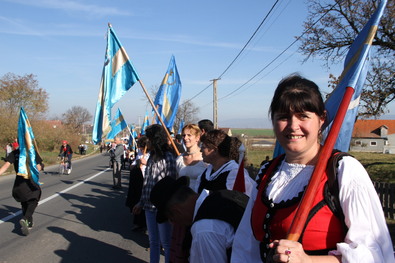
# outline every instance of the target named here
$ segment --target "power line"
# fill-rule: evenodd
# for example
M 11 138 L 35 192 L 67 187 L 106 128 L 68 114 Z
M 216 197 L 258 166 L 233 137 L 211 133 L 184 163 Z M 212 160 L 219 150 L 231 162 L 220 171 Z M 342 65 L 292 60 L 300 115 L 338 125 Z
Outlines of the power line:
M 220 79 L 228 70 L 234 63 L 245 49 L 254 37 L 261 27 L 273 10 L 275 6 L 276 6 L 279 1 L 280 0 L 277 0 L 272 6 L 271 8 L 255 31 L 247 42 L 242 49 L 238 54 L 228 66 L 224 71 L 217 79 Z
M 254 37 L 261 27 L 273 10 L 279 1 L 280 0 L 277 0 L 272 6 L 271 8 L 259 25 L 255 31 L 244 46 L 238 54 L 228 66 L 222 73 L 219 77 L 215 78 L 217 79 L 221 79 L 221 78 L 229 69 L 239 57 L 243 52 L 248 45 Z M 199 92 L 187 101 L 187 102 L 192 100 L 198 96 L 210 87 L 211 87 L 212 83 L 211 82 L 208 86 Z
M 297 42 L 314 26 L 328 13 L 331 11 L 334 6 L 338 4 L 338 2 L 335 3 L 335 4 L 331 6 L 331 8 L 327 10 L 327 11 L 299 36 L 289 45 L 278 55 L 273 59 L 259 71 L 253 76 L 243 84 L 231 92 L 224 96 L 218 99 L 220 100 L 224 99 L 235 93 L 237 91 L 241 89 L 242 88 L 259 75 L 272 64 L 280 57 Z

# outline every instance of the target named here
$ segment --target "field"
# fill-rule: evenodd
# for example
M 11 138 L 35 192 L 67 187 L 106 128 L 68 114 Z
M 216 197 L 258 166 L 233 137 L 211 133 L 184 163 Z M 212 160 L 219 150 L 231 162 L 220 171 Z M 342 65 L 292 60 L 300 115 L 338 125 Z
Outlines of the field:
M 395 155 L 391 154 L 374 153 L 354 152 L 350 152 L 351 156 L 352 155 L 362 163 L 372 179 L 372 180 L 380 182 L 384 182 L 395 183 Z M 247 165 L 253 165 L 254 167 L 258 167 L 260 163 L 264 160 L 267 154 L 272 159 L 273 152 L 273 148 L 266 148 L 248 147 L 246 155 L 247 157 Z
M 269 138 L 274 137 L 273 129 L 241 129 L 233 128 L 231 129 L 233 137 L 234 136 L 240 136 L 245 135 L 249 137 Z

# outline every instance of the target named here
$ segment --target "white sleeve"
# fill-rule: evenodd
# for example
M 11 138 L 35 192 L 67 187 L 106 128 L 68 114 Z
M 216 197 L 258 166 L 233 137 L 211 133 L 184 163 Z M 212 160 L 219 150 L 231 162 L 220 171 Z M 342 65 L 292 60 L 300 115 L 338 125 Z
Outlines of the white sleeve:
M 372 262 L 395 262 L 392 243 L 384 216 L 382 207 L 370 178 L 363 166 L 354 157 L 346 156 L 339 163 L 338 173 L 339 191 L 339 198 L 345 218 L 345 223 L 349 229 L 346 235 L 344 242 L 337 244 L 337 250 L 330 253 L 332 254 L 342 254 L 342 262 L 363 262 L 367 263 Z
M 185 168 L 184 160 L 183 162 L 183 157 L 184 156 L 180 155 L 176 158 L 176 166 L 177 174 L 179 174 L 179 172 L 184 166 Z M 178 175 L 177 176 L 178 178 Z
M 191 232 L 193 237 L 191 246 L 189 262 L 192 263 L 228 263 L 227 249 L 231 247 L 234 236 L 234 232 L 233 227 L 229 224 L 225 222 L 220 220 L 207 219 L 203 219 L 196 222 L 192 225 Z
M 244 175 L 245 183 L 246 195 L 250 197 L 253 188 L 256 188 L 256 183 L 249 175 L 248 171 L 245 168 L 244 171 Z M 230 171 L 228 175 L 226 185 L 227 189 L 232 190 L 237 176 L 238 170 L 239 169 L 234 169 Z
M 236 231 L 232 248 L 231 263 L 250 263 L 261 262 L 259 246 L 260 242 L 256 240 L 252 232 L 251 223 L 251 216 L 252 208 L 255 202 L 256 197 L 258 190 L 254 187 L 250 198 L 241 221 Z

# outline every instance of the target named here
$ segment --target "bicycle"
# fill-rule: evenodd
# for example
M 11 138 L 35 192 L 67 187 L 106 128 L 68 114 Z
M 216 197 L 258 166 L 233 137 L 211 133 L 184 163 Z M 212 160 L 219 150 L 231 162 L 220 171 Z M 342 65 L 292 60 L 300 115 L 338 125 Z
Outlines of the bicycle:
M 70 174 L 68 170 L 69 170 L 69 163 L 68 158 L 63 156 L 59 156 L 58 158 L 60 163 L 59 162 L 59 166 L 58 173 L 61 174 L 68 174 L 66 175 Z

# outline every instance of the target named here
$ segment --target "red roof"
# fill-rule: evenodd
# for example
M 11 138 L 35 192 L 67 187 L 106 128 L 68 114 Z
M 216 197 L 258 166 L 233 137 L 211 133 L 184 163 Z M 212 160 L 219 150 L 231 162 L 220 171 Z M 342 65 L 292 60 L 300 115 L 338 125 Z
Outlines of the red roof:
M 354 126 L 352 137 L 362 138 L 367 137 L 371 138 L 374 137 L 380 138 L 381 136 L 380 132 L 380 128 L 384 126 L 388 129 L 386 134 L 394 134 L 395 132 L 395 120 L 357 120 L 357 121 Z

